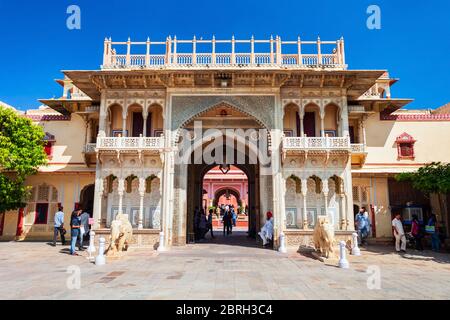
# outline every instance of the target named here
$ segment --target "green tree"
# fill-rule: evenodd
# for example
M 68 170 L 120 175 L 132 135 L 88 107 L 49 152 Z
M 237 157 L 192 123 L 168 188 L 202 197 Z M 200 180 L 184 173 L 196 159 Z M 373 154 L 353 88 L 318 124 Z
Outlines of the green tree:
M 410 173 L 402 173 L 397 175 L 396 178 L 399 181 L 411 181 L 414 188 L 428 194 L 445 194 L 450 193 L 450 164 L 432 163 L 418 169 L 418 171 Z
M 397 175 L 396 178 L 399 181 L 406 181 L 411 182 L 414 188 L 428 195 L 433 194 L 437 194 L 441 213 L 443 214 L 445 210 L 444 202 L 446 198 L 444 195 L 450 194 L 450 163 L 446 164 L 438 162 L 434 162 L 418 169 L 418 171 L 410 173 L 402 173 Z
M 25 206 L 30 187 L 24 185 L 27 177 L 36 173 L 39 166 L 45 165 L 47 161 L 47 157 L 43 147 L 45 142 L 43 140 L 45 135 L 41 127 L 33 124 L 31 120 L 21 116 L 11 109 L 0 106 L 0 212 L 21 208 Z

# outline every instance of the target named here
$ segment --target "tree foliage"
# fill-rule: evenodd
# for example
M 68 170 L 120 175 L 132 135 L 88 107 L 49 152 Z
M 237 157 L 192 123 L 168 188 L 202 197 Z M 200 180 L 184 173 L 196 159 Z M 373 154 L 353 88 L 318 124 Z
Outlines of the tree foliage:
M 418 171 L 411 173 L 402 173 L 396 176 L 397 181 L 407 181 L 411 182 L 414 188 L 428 194 L 446 194 L 450 193 L 450 163 L 446 164 L 438 163 L 435 162 L 418 169 Z
M 47 161 L 47 157 L 43 147 L 45 142 L 43 140 L 45 135 L 41 127 L 33 124 L 31 120 L 20 116 L 13 110 L 0 106 L 0 212 L 17 209 L 25 206 L 25 201 L 29 192 L 29 188 L 24 184 L 27 177 L 36 173 L 39 166 L 45 165 Z

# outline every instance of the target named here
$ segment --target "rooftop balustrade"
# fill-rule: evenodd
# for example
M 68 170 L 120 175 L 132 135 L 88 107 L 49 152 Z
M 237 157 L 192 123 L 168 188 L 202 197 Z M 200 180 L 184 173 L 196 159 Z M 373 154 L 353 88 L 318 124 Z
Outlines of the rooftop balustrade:
M 125 42 L 114 42 L 109 38 L 104 41 L 104 55 L 102 69 L 107 70 L 124 69 L 128 70 L 137 69 L 158 69 L 217 68 L 258 68 L 289 69 L 328 68 L 342 70 L 346 70 L 344 41 L 342 38 L 336 41 L 321 41 L 320 37 L 317 41 L 303 41 L 299 38 L 295 41 L 284 41 L 278 36 L 267 40 L 257 40 L 253 37 L 249 40 L 238 40 L 233 37 L 231 40 L 219 40 L 214 37 L 210 40 L 199 39 L 195 37 L 191 40 L 181 40 L 169 37 L 163 42 L 154 42 L 149 39 L 145 42 L 133 42 L 129 39 Z M 181 47 L 188 47 L 188 52 L 182 52 Z M 246 47 L 243 52 L 239 51 L 239 47 Z M 141 54 L 132 53 L 140 50 Z

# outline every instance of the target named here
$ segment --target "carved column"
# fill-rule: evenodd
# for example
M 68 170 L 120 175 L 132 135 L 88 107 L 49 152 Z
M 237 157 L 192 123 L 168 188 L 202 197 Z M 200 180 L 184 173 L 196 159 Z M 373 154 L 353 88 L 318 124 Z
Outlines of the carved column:
M 173 220 L 173 211 L 174 185 L 173 181 L 174 173 L 174 151 L 172 150 L 171 111 L 172 107 L 170 101 L 171 101 L 169 93 L 166 97 L 165 109 L 163 110 L 164 126 L 164 138 L 165 150 L 162 156 L 163 165 L 162 180 L 162 208 L 161 229 L 164 233 L 164 247 L 168 247 L 170 242 L 169 241 L 171 225 L 170 220 Z
M 146 108 L 144 108 L 143 113 L 143 135 L 141 136 L 146 137 L 147 137 L 147 126 L 148 112 Z
M 325 137 L 325 128 L 324 124 L 325 114 L 325 107 L 322 100 L 321 99 L 320 106 L 320 110 L 321 128 L 321 137 Z
M 343 193 L 339 194 L 340 201 L 339 202 L 340 220 L 340 226 L 339 224 L 340 230 L 345 230 L 346 228 L 346 224 L 347 224 L 345 215 L 344 210 L 344 202 L 345 198 Z
M 324 196 L 325 214 L 327 217 L 328 215 L 328 201 L 329 187 L 328 180 L 323 180 L 322 183 L 322 191 Z
M 349 137 L 349 129 L 348 110 L 348 103 L 347 98 L 348 97 L 344 96 L 342 98 L 342 111 L 341 115 L 342 123 L 342 131 L 343 137 Z
M 346 169 L 344 181 L 345 185 L 345 192 L 344 196 L 345 200 L 344 213 L 344 217 L 346 226 L 345 230 L 353 231 L 354 230 L 354 226 L 353 203 L 353 199 L 352 180 L 350 168 L 351 168 L 351 164 L 349 164 L 347 169 Z
M 118 210 L 119 214 L 123 214 L 123 200 L 125 189 L 125 180 L 122 178 L 121 177 L 118 181 L 118 189 L 119 201 Z
M 95 184 L 95 193 L 93 210 L 94 226 L 94 230 L 100 229 L 101 227 L 102 215 L 102 199 L 104 191 L 104 181 L 97 174 L 97 178 Z
M 105 137 L 106 135 L 107 125 L 106 121 L 107 115 L 106 96 L 107 95 L 103 92 L 102 91 L 101 99 L 99 115 L 99 134 L 104 134 Z
M 305 107 L 304 108 L 303 103 L 301 103 L 298 109 L 300 121 L 300 137 L 304 137 L 305 134 L 304 129 L 304 125 Z
M 306 230 L 308 229 L 308 225 L 307 208 L 307 196 L 308 188 L 307 183 L 308 179 L 302 179 L 301 184 L 302 182 L 302 187 L 301 192 L 302 190 L 303 206 L 303 229 Z
M 280 147 L 281 145 L 283 133 L 283 128 L 282 105 L 280 97 L 278 95 L 275 102 L 275 112 L 274 116 L 275 121 L 273 130 L 272 131 L 272 152 L 271 156 L 272 174 L 273 199 L 274 221 L 274 242 L 276 247 L 278 247 L 279 243 L 278 237 L 284 230 L 283 224 L 285 215 L 285 204 L 283 194 L 283 183 L 281 159 Z
M 146 179 L 142 178 L 140 178 L 139 181 L 139 185 L 140 205 L 139 210 L 138 225 L 138 229 L 141 230 L 145 227 L 143 226 L 144 214 L 144 200 L 146 188 Z
M 122 124 L 122 136 L 125 137 L 127 136 L 126 127 L 126 122 L 127 118 L 126 115 L 127 114 L 123 115 Z
M 366 134 L 365 123 L 367 119 L 367 117 L 368 116 L 364 115 L 363 116 L 360 123 L 360 127 L 362 138 L 361 142 L 360 143 L 364 144 L 365 147 L 366 143 Z

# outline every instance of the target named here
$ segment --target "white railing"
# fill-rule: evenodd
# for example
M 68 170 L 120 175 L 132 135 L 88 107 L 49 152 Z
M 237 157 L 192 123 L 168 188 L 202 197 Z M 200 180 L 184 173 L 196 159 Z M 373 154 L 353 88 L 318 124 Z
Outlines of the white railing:
M 295 41 L 282 41 L 280 37 L 263 40 L 257 40 L 253 38 L 248 40 L 218 40 L 214 38 L 210 40 L 199 39 L 183 40 L 169 37 L 163 42 L 154 42 L 149 39 L 145 42 L 114 42 L 110 39 L 105 39 L 104 50 L 103 69 L 118 69 L 171 68 L 213 67 L 250 68 L 267 67 L 274 68 L 330 68 L 346 70 L 344 39 L 340 39 L 336 41 L 304 41 L 299 38 Z M 146 46 L 146 54 L 132 54 L 135 46 Z M 228 52 L 216 53 L 217 45 L 230 48 Z M 181 53 L 178 45 L 189 45 L 193 49 Z M 313 53 L 303 54 L 303 52 L 311 52 L 311 49 L 303 49 L 307 46 L 314 49 Z M 326 49 L 331 45 L 335 46 L 331 52 Z M 257 44 L 259 53 L 254 51 Z M 121 50 L 115 48 L 122 45 Z M 156 50 L 159 54 L 153 54 Z M 160 48 L 155 50 L 154 47 Z
M 358 154 L 362 154 L 367 153 L 366 145 L 364 144 L 351 144 L 351 149 L 352 153 Z
M 303 55 L 302 58 L 302 64 L 308 66 L 314 66 L 318 65 L 318 55 L 313 55 L 309 54 L 307 55 Z
M 355 112 L 356 113 L 364 113 L 365 111 L 365 107 L 363 106 L 353 105 L 349 105 L 348 108 L 349 113 Z
M 282 64 L 285 65 L 297 65 L 298 63 L 298 55 L 294 54 L 284 54 L 286 55 L 282 55 Z
M 158 66 L 162 66 L 166 64 L 166 56 L 164 55 L 151 55 L 148 57 L 149 61 L 148 65 Z
M 164 141 L 163 137 L 98 137 L 96 147 L 99 150 L 152 150 L 156 150 L 160 149 L 164 147 Z
M 85 108 L 85 112 L 88 112 L 95 113 L 100 111 L 100 106 L 89 106 Z
M 144 55 L 133 55 L 131 56 L 130 57 L 130 64 L 133 66 L 138 66 L 145 65 L 146 60 L 146 56 Z
M 286 150 L 296 150 L 300 149 L 307 150 L 351 150 L 350 139 L 345 137 L 285 137 L 283 143 L 283 148 Z
M 84 153 L 88 154 L 91 153 L 96 153 L 96 149 L 97 145 L 96 143 L 89 143 L 85 145 L 84 149 Z

